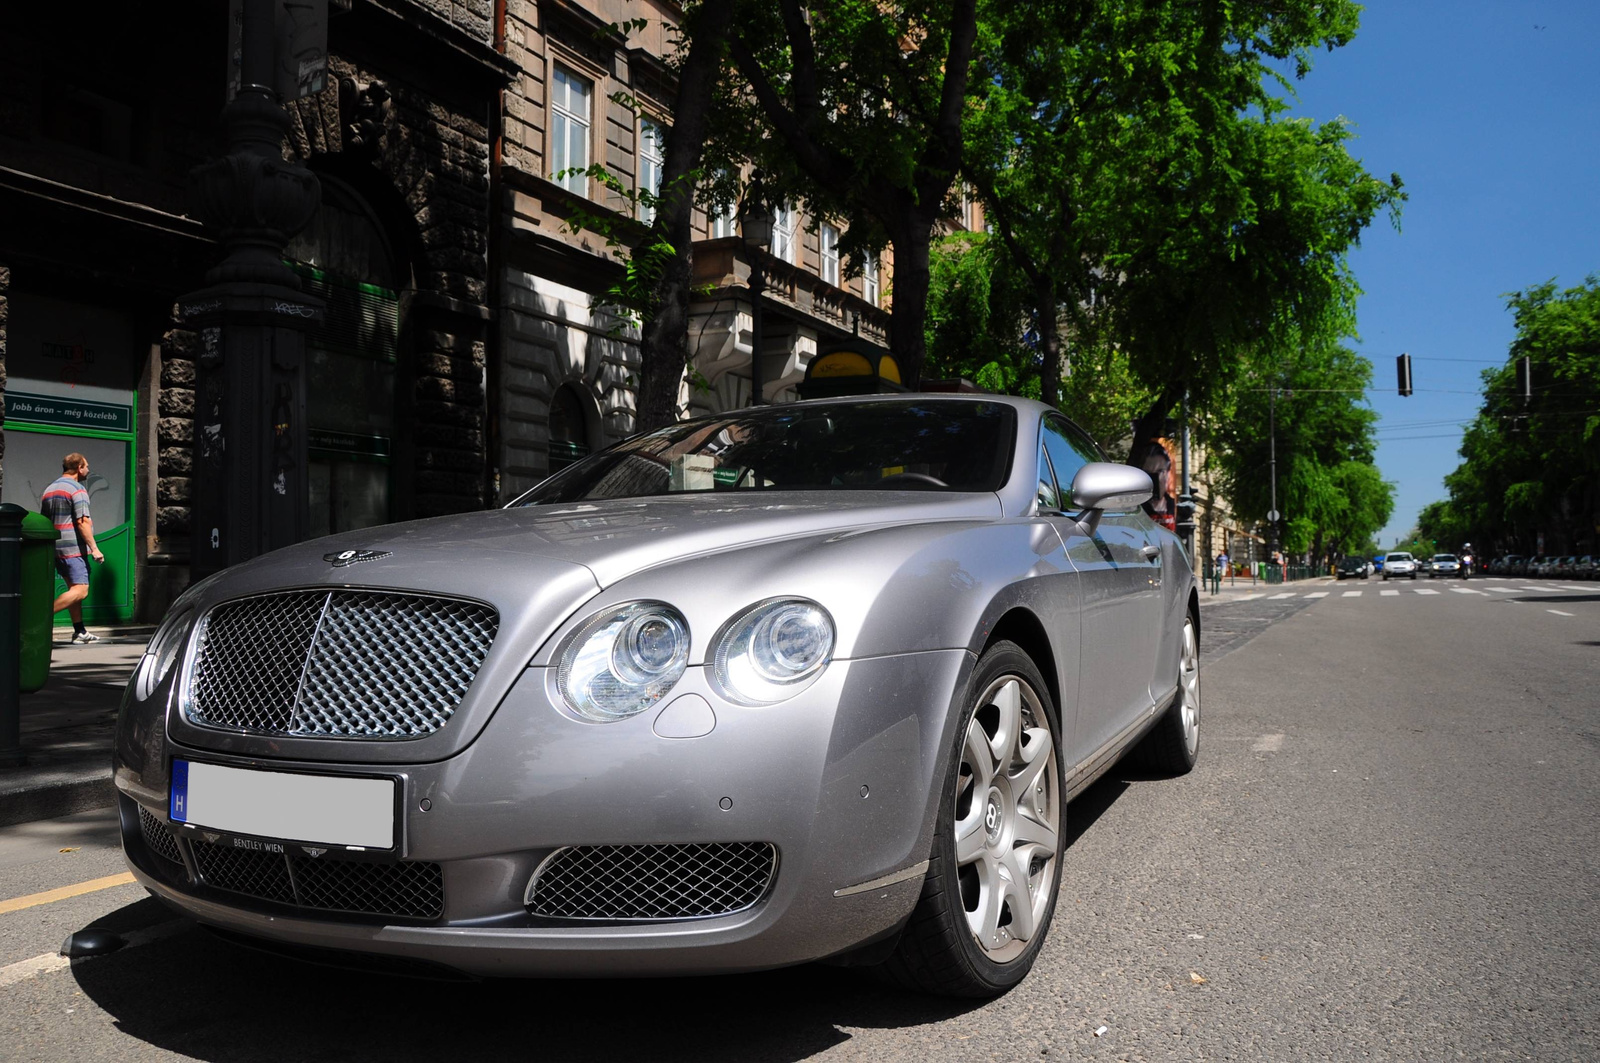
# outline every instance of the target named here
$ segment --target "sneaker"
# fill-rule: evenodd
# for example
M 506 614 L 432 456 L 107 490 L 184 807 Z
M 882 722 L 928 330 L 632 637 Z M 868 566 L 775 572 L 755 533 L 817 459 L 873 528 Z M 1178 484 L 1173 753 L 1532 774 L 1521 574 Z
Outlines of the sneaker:
M 100 641 L 100 637 L 88 631 L 75 633 L 71 640 L 73 644 L 85 645 Z

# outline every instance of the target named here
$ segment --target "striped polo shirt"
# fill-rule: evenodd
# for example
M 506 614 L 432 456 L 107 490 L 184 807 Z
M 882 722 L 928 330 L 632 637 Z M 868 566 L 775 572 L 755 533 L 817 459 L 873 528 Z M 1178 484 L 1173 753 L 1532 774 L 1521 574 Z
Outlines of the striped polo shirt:
M 89 496 L 83 485 L 73 475 L 63 474 L 60 478 L 50 484 L 42 495 L 40 507 L 42 514 L 51 520 L 59 533 L 56 545 L 57 556 L 64 558 L 82 556 L 82 547 L 77 534 L 75 520 L 90 517 Z

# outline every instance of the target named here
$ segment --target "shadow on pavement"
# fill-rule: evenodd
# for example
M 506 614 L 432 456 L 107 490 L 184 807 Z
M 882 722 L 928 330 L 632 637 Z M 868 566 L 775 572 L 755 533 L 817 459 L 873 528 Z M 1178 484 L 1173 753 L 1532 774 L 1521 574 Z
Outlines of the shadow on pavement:
M 859 971 L 818 965 L 757 974 L 679 979 L 431 981 L 323 967 L 240 948 L 192 926 L 167 938 L 74 965 L 73 974 L 83 992 L 116 1021 L 119 1031 L 167 1051 L 218 1063 L 294 1060 L 598 1060 L 790 1061 L 804 1059 L 851 1039 L 841 1027 L 900 1028 L 942 1021 L 981 1006 L 981 1002 L 922 997 L 881 986 Z M 166 910 L 149 915 L 146 900 L 113 913 L 95 924 L 116 930 L 135 922 L 161 921 Z
M 1580 595 L 1569 594 L 1561 595 L 1547 595 L 1532 595 L 1514 596 L 1504 600 L 1528 603 L 1553 603 L 1566 602 L 1570 603 L 1585 602 L 1600 602 L 1600 594 Z

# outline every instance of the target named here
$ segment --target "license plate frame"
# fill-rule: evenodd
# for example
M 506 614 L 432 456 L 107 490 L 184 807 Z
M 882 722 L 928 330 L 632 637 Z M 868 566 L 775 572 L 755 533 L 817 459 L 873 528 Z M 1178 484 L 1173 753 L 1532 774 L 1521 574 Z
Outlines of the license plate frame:
M 234 766 L 186 758 L 173 758 L 170 771 L 169 814 L 174 824 L 231 834 L 345 848 L 352 851 L 391 851 L 397 848 L 398 808 L 401 780 L 392 776 L 354 776 Z

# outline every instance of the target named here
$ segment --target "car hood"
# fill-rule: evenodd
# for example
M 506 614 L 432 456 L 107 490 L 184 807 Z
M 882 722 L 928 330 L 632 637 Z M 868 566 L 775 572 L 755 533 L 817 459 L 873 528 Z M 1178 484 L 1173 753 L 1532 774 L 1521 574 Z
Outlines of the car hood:
M 603 589 L 632 574 L 657 565 L 790 538 L 900 524 L 999 518 L 1002 506 L 991 493 L 949 494 L 862 491 L 752 494 L 739 497 L 694 494 L 494 510 L 414 521 L 339 534 L 288 547 L 232 568 L 223 576 L 230 596 L 246 586 L 253 592 L 275 585 L 391 585 L 466 593 L 463 584 L 479 585 L 478 573 L 488 574 L 487 589 L 519 581 L 519 571 L 544 583 L 557 569 L 586 569 L 592 590 Z M 385 556 L 337 567 L 329 557 L 347 551 L 380 553 Z

